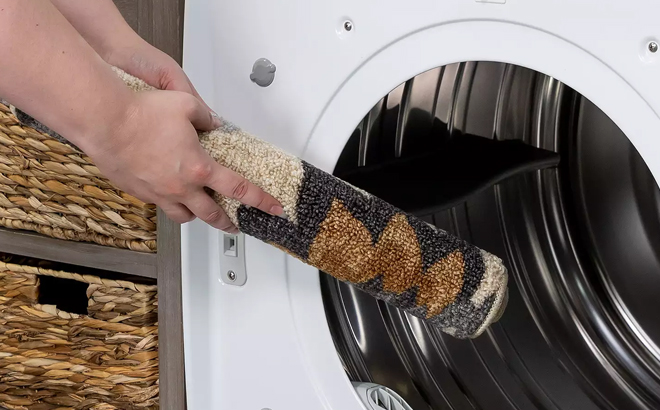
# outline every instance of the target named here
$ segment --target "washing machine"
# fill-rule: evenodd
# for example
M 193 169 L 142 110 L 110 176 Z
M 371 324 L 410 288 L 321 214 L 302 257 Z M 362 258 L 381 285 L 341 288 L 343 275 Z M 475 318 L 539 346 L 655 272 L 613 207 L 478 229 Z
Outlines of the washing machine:
M 475 340 L 456 340 L 250 237 L 230 237 L 197 221 L 182 227 L 185 352 L 188 409 L 193 410 L 267 410 L 660 409 L 660 193 L 657 182 L 660 171 L 660 2 L 645 0 L 307 0 L 187 0 L 185 14 L 184 67 L 203 97 L 218 113 L 253 133 L 337 176 L 410 158 L 427 162 L 426 172 L 407 177 L 430 192 L 487 163 L 506 167 L 513 157 L 498 149 L 460 157 L 454 172 L 441 167 L 452 154 L 450 142 L 469 138 L 499 147 L 511 142 L 554 155 L 557 161 L 535 169 L 510 169 L 444 207 L 417 213 L 420 217 L 503 258 L 511 275 L 509 304 L 501 320 Z M 375 184 L 396 193 L 400 186 L 384 179 Z

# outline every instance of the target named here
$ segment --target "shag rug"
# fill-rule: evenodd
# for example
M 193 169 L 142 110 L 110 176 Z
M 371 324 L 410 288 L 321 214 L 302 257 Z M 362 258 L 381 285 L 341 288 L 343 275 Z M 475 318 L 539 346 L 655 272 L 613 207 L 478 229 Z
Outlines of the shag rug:
M 507 271 L 499 258 L 390 205 L 383 201 L 244 131 L 225 120 L 219 129 L 199 134 L 200 143 L 216 161 L 238 173 L 280 201 L 287 217 L 275 217 L 215 193 L 214 197 L 241 232 L 259 239 L 340 280 L 351 284 L 374 297 L 420 318 L 427 324 L 457 338 L 476 338 L 501 317 L 507 302 Z M 130 88 L 137 92 L 154 89 L 144 82 L 116 68 L 116 72 Z M 64 139 L 24 113 L 13 108 L 18 119 L 27 125 L 47 133 L 60 140 Z

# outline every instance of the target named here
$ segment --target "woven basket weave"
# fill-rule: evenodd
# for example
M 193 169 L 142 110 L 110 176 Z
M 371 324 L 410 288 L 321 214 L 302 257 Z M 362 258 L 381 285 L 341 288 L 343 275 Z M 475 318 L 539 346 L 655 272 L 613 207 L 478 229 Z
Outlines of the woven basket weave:
M 48 236 L 66 240 L 92 242 L 99 244 L 145 252 L 156 252 L 156 206 L 147 204 L 121 191 L 100 174 L 89 158 L 76 148 L 61 142 L 53 136 L 21 124 L 7 105 L 0 103 L 0 226 L 14 229 L 35 231 Z
M 9 257 L 0 254 L 0 408 L 28 410 L 59 410 L 78 409 L 111 410 L 158 409 L 158 357 L 157 294 L 156 287 L 126 281 L 103 279 L 96 276 L 76 274 L 48 269 L 31 262 L 27 266 L 25 258 Z M 45 281 L 45 276 L 74 280 L 87 285 L 88 315 L 73 314 L 57 309 L 54 305 L 38 305 L 41 282 Z

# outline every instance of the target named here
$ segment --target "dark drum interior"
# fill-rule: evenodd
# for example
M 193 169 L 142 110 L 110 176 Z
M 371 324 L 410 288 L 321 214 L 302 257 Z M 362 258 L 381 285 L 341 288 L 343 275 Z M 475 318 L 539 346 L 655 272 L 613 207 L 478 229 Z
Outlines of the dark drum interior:
M 324 302 L 337 351 L 351 380 L 383 384 L 400 394 L 414 410 L 441 409 L 546 409 L 550 410 L 633 409 L 660 409 L 660 190 L 644 162 L 621 130 L 598 107 L 569 87 L 548 76 L 518 66 L 488 62 L 467 62 L 433 69 L 415 77 L 391 91 L 363 119 L 348 142 L 334 171 L 337 176 L 363 175 L 355 180 L 357 186 L 379 190 L 402 208 L 504 259 L 510 273 L 510 299 L 503 318 L 476 340 L 458 340 L 429 328 L 417 319 L 377 301 L 327 275 L 321 274 Z M 478 147 L 479 155 L 453 154 L 457 146 Z M 465 184 L 461 176 L 481 167 L 497 178 L 474 174 Z M 519 155 L 507 148 L 505 141 L 517 141 L 516 147 L 525 146 Z M 393 175 L 403 175 L 414 189 L 405 189 L 405 179 L 390 184 Z M 418 165 L 397 173 L 407 157 Z M 486 150 L 489 143 L 503 149 Z M 438 201 L 436 208 L 423 201 Z M 389 172 L 377 172 L 384 165 Z

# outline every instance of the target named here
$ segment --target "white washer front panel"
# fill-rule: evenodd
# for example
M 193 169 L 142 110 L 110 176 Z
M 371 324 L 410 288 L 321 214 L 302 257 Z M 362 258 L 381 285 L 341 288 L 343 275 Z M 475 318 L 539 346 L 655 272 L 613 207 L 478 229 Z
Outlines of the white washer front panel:
M 386 93 L 405 80 L 427 69 L 457 61 L 490 60 L 519 64 L 549 74 L 578 90 L 613 118 L 634 143 L 658 180 L 660 161 L 653 161 L 660 150 L 658 143 L 660 96 L 658 54 L 648 52 L 648 42 L 660 37 L 656 16 L 660 14 L 660 3 L 654 1 L 568 0 L 557 1 L 507 0 L 504 4 L 461 0 L 390 0 L 244 1 L 187 0 L 184 66 L 200 93 L 217 112 L 263 138 L 330 171 L 359 119 Z M 246 240 L 248 283 L 240 289 L 220 283 L 219 233 L 198 222 L 183 226 L 183 255 L 186 374 L 190 410 L 331 410 L 359 410 L 363 409 L 340 365 L 326 324 L 316 271 L 257 241 Z M 277 67 L 275 81 L 265 89 L 249 81 L 252 64 L 259 58 L 269 58 Z M 353 31 L 341 31 L 346 19 L 353 23 Z

